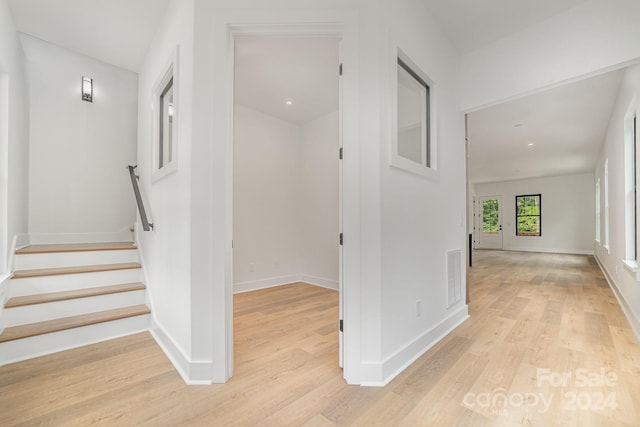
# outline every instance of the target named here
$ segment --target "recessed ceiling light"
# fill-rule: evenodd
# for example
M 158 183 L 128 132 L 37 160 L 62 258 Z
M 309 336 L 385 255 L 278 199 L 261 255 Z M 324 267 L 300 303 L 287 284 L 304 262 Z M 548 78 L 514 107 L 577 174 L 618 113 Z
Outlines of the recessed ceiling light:
M 516 127 L 520 127 L 524 126 L 524 123 L 520 122 L 518 123 L 517 123 L 513 126 Z
M 286 100 L 285 98 L 285 105 L 289 106 L 293 105 L 293 100 L 291 98 L 287 98 Z
M 530 148 L 531 148 L 535 147 L 535 143 L 534 142 L 530 142 L 526 145 Z

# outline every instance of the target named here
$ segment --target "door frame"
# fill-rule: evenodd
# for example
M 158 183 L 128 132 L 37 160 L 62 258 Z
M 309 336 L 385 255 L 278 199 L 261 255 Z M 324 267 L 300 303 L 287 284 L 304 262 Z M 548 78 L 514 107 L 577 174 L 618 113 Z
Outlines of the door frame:
M 224 48 L 225 61 L 214 66 L 218 73 L 225 74 L 224 87 L 214 85 L 226 94 L 224 114 L 214 119 L 214 128 L 216 123 L 225 125 L 213 133 L 226 140 L 225 159 L 225 198 L 226 202 L 224 227 L 226 239 L 225 274 L 225 345 L 224 354 L 226 378 L 233 376 L 233 254 L 232 249 L 233 227 L 233 98 L 234 38 L 241 36 L 292 37 L 337 37 L 341 39 L 341 61 L 350 58 L 356 60 L 357 46 L 353 37 L 346 37 L 344 16 L 340 19 L 330 19 L 320 22 L 293 21 L 288 23 L 258 20 L 256 24 L 247 24 L 246 15 L 236 21 L 232 17 L 219 15 L 216 20 L 217 35 L 224 31 L 225 46 L 218 45 L 217 53 L 223 53 L 219 48 Z M 341 145 L 346 153 L 354 153 L 345 156 L 341 162 L 341 230 L 349 244 L 340 247 L 340 261 L 339 288 L 342 316 L 345 326 L 341 342 L 341 358 L 343 365 L 343 376 L 349 384 L 360 383 L 360 348 L 358 340 L 361 325 L 357 322 L 360 287 L 360 243 L 359 234 L 360 210 L 359 206 L 360 192 L 358 184 L 359 172 L 357 126 L 357 98 L 354 72 L 353 79 L 341 77 L 340 81 L 342 93 L 339 111 Z M 336 329 L 340 325 L 336 318 Z

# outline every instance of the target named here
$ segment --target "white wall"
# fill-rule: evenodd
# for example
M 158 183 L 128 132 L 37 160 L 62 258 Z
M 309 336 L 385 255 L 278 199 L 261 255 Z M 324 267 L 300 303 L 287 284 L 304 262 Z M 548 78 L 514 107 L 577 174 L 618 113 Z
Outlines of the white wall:
M 30 86 L 30 108 L 29 229 L 32 243 L 53 240 L 76 240 L 74 236 L 88 234 L 87 240 L 98 240 L 123 231 L 126 237 L 131 238 L 128 228 L 135 220 L 135 204 L 126 165 L 135 164 L 137 120 L 137 78 L 136 74 L 70 51 L 27 35 L 22 35 L 21 39 L 27 55 Z M 94 78 L 94 103 L 81 101 L 80 88 L 82 75 Z
M 337 289 L 339 269 L 339 248 L 338 244 L 339 228 L 339 206 L 338 113 L 333 112 L 305 124 L 302 128 L 301 161 L 301 188 L 300 203 L 301 213 L 300 235 L 302 240 L 300 270 L 301 278 L 304 282 Z
M 147 278 L 153 318 L 152 332 L 187 381 L 197 380 L 208 377 L 202 371 L 211 369 L 204 359 L 194 355 L 192 312 L 192 289 L 195 285 L 191 270 L 199 255 L 191 252 L 192 227 L 191 222 L 192 203 L 191 190 L 191 149 L 193 66 L 193 0 L 172 0 L 139 72 L 138 95 L 139 110 L 138 117 L 138 146 L 137 152 L 141 189 L 149 203 L 148 209 L 153 218 L 154 230 L 149 232 L 138 231 L 138 240 Z M 178 78 L 174 82 L 174 89 L 179 94 L 176 107 L 178 136 L 174 144 L 178 160 L 177 170 L 158 181 L 152 182 L 152 120 L 153 88 L 162 77 L 170 60 L 179 46 Z
M 342 31 L 343 86 L 344 196 L 344 225 L 345 377 L 349 383 L 384 384 L 466 317 L 464 301 L 446 310 L 446 255 L 448 250 L 465 248 L 465 191 L 463 118 L 459 108 L 458 80 L 459 64 L 456 53 L 419 0 L 387 1 L 341 0 L 217 1 L 196 0 L 194 85 L 206 96 L 196 97 L 194 103 L 192 181 L 192 195 L 205 200 L 191 222 L 200 231 L 191 248 L 208 256 L 194 271 L 206 286 L 192 297 L 200 313 L 199 325 L 205 325 L 196 334 L 214 338 L 213 357 L 216 375 L 225 379 L 230 375 L 231 349 L 231 239 L 232 233 L 231 184 L 231 70 L 228 29 L 238 24 L 296 23 L 298 28 L 316 30 L 317 23 L 339 23 Z M 389 127 L 397 49 L 401 48 L 436 82 L 440 178 L 438 182 L 427 181 L 399 170 L 391 170 L 389 164 L 392 131 Z M 415 298 L 423 298 L 423 316 L 415 317 Z
M 156 317 L 172 335 L 166 346 L 178 343 L 178 359 L 182 353 L 187 378 L 197 381 L 226 381 L 232 373 L 232 256 L 232 124 L 230 35 L 228 29 L 235 24 L 305 23 L 297 28 L 315 30 L 314 24 L 339 23 L 342 29 L 343 85 L 344 182 L 345 376 L 349 383 L 384 384 L 467 316 L 465 303 L 446 309 L 446 252 L 465 247 L 464 121 L 459 109 L 457 81 L 458 62 L 454 49 L 443 37 L 419 0 L 389 1 L 270 1 L 213 2 L 194 0 L 195 11 L 189 10 L 191 1 L 175 1 L 140 75 L 140 105 L 148 103 L 148 84 L 170 45 L 183 40 L 189 49 L 190 17 L 194 17 L 193 52 L 181 48 L 181 85 L 198 88 L 198 97 L 187 96 L 181 87 L 181 136 L 187 125 L 191 137 L 179 139 L 191 149 L 180 153 L 178 172 L 153 185 L 145 182 L 158 230 L 141 239 L 152 282 Z M 388 156 L 391 142 L 390 101 L 398 45 L 438 84 L 437 100 L 440 181 L 431 183 L 390 168 Z M 148 154 L 146 130 L 139 131 L 139 158 Z M 415 297 L 423 298 L 423 316 L 417 319 L 412 315 Z M 140 127 L 146 128 L 148 110 L 141 108 Z M 180 174 L 185 172 L 189 175 L 182 184 Z M 185 113 L 185 102 L 193 109 Z
M 594 174 L 583 174 L 492 183 L 475 184 L 477 196 L 502 196 L 503 250 L 563 253 L 592 254 L 595 233 L 594 192 Z M 515 195 L 541 194 L 542 218 L 542 237 L 515 236 Z
M 234 125 L 234 291 L 239 292 L 300 281 L 336 289 L 338 285 L 338 137 L 337 133 L 338 115 L 334 112 L 301 126 L 281 120 L 240 105 L 235 105 Z
M 392 42 L 382 41 L 388 47 L 382 59 L 390 73 L 382 77 L 388 89 L 390 74 L 395 71 L 396 49 L 400 49 L 433 81 L 432 94 L 434 98 L 436 119 L 432 126 L 436 126 L 436 162 L 439 178 L 435 181 L 389 166 L 388 154 L 391 134 L 396 129 L 385 129 L 382 140 L 383 154 L 381 161 L 381 216 L 382 330 L 381 365 L 383 382 L 404 367 L 406 363 L 427 349 L 467 317 L 464 292 L 465 284 L 462 272 L 462 299 L 456 304 L 447 308 L 447 251 L 461 250 L 461 269 L 465 268 L 466 228 L 466 189 L 464 119 L 459 108 L 458 78 L 459 60 L 450 44 L 437 29 L 432 17 L 417 1 L 396 2 L 388 9 L 382 11 L 389 16 L 388 24 Z M 388 92 L 382 94 L 383 110 L 387 114 L 394 113 L 384 109 L 389 103 Z M 416 303 L 420 301 L 421 313 L 417 314 Z
M 592 183 L 595 189 L 595 179 L 601 179 L 601 205 L 602 209 L 601 222 L 601 242 L 594 244 L 596 257 L 606 272 L 608 277 L 625 313 L 640 340 L 640 277 L 634 272 L 624 266 L 623 261 L 627 258 L 626 249 L 626 241 L 633 238 L 632 228 L 627 229 L 625 225 L 625 201 L 626 197 L 625 180 L 625 172 L 628 168 L 625 162 L 625 116 L 629 113 L 640 111 L 640 66 L 636 65 L 625 72 L 619 91 L 615 107 L 610 120 L 608 130 L 602 151 L 597 163 L 595 178 Z M 605 236 L 605 221 L 604 208 L 605 204 L 604 177 L 604 163 L 608 160 L 609 177 L 609 198 L 610 212 L 609 225 L 610 229 L 609 244 L 609 252 L 604 248 Z
M 234 125 L 234 290 L 240 291 L 299 281 L 302 241 L 300 237 L 301 225 L 301 208 L 300 201 L 303 188 L 300 176 L 303 169 L 300 161 L 302 132 L 299 126 L 236 104 Z
M 636 0 L 590 0 L 547 20 L 463 56 L 462 61 L 462 109 L 468 111 L 569 81 L 623 65 L 640 57 L 640 26 L 636 23 L 640 12 L 640 3 Z
M 0 155 L 0 277 L 11 267 L 7 265 L 9 252 L 16 238 L 19 246 L 27 243 L 28 220 L 28 190 L 29 149 L 28 145 L 29 133 L 29 108 L 28 85 L 24 54 L 19 41 L 7 1 L 0 0 L 0 76 L 0 104 Z
M 0 0 L 0 332 L 3 328 L 2 313 L 5 301 L 8 297 L 7 286 L 9 274 L 12 268 L 10 261 L 10 252 L 14 249 L 14 245 L 21 246 L 28 243 L 28 188 L 29 150 L 28 146 L 29 132 L 29 102 L 24 53 L 18 39 L 10 9 L 6 0 Z

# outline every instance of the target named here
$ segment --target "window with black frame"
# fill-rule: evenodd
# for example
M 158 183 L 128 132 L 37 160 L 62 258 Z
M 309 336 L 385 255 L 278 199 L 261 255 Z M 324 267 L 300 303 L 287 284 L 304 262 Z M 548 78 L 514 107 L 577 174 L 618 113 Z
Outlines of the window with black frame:
M 516 196 L 516 236 L 541 236 L 541 194 L 535 194 L 531 195 L 520 195 Z

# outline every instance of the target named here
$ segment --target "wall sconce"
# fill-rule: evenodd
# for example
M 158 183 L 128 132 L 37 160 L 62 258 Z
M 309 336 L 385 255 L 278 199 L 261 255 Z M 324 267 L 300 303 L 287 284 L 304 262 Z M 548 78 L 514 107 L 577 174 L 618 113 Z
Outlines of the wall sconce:
M 92 102 L 93 92 L 93 88 L 92 79 L 88 77 L 83 76 L 82 79 L 81 91 L 82 95 L 82 99 L 83 101 Z

